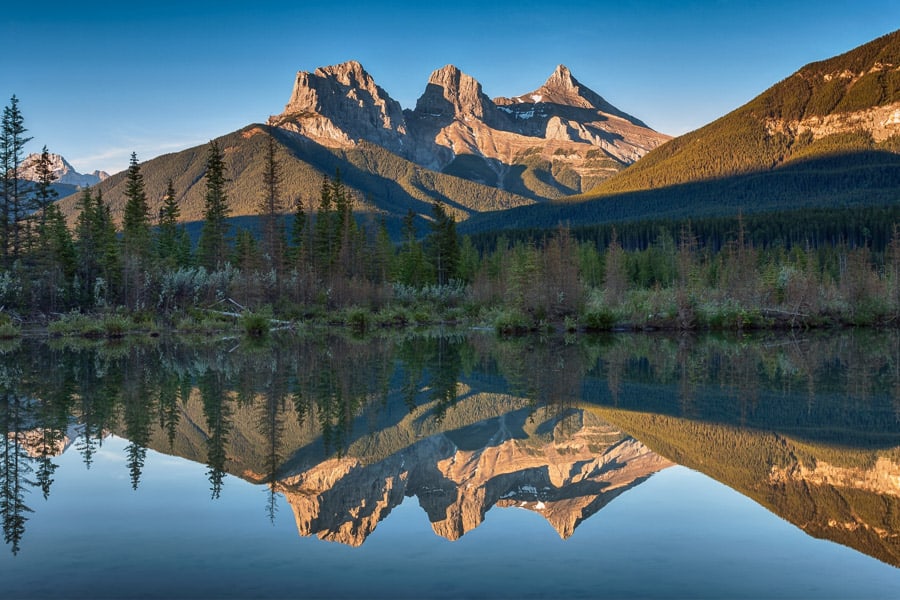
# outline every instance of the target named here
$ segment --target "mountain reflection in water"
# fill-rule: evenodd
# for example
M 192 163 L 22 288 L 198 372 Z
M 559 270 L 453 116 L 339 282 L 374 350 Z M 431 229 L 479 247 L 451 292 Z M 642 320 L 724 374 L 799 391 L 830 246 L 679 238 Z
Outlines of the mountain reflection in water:
M 268 487 L 267 508 L 273 519 L 279 493 L 290 503 L 299 533 L 358 547 L 404 498 L 415 496 L 436 534 L 453 541 L 481 524 L 491 507 L 521 507 L 541 514 L 562 538 L 622 493 L 676 462 L 701 472 L 739 491 L 812 535 L 835 541 L 900 567 L 900 336 L 850 332 L 839 335 L 732 339 L 627 335 L 578 340 L 498 339 L 488 336 L 424 336 L 358 340 L 335 337 L 277 339 L 261 345 L 161 340 L 125 344 L 15 343 L 0 348 L 0 418 L 7 433 L 0 456 L 0 502 L 5 540 L 13 553 L 20 552 L 32 511 L 41 509 L 34 492 L 51 495 L 60 452 L 77 452 L 88 467 L 108 434 L 127 439 L 126 466 L 131 486 L 138 491 L 148 448 L 206 465 L 211 498 L 227 493 L 225 473 Z

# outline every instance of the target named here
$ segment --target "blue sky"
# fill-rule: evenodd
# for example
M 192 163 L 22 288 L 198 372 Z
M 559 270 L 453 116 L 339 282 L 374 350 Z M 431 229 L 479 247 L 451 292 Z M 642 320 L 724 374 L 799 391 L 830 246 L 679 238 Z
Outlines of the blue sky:
M 488 96 L 513 96 L 536 89 L 560 63 L 567 65 L 577 79 L 623 110 L 663 132 L 676 135 L 690 131 L 734 109 L 809 62 L 839 54 L 900 27 L 900 4 L 897 0 L 779 1 L 540 1 L 374 2 L 163 1 L 134 5 L 123 2 L 59 2 L 51 0 L 5 6 L 0 27 L 1 103 L 16 94 L 33 140 L 26 149 L 37 153 L 43 144 L 68 158 L 79 171 L 124 169 L 133 150 L 141 160 L 199 144 L 281 111 L 288 100 L 296 71 L 358 59 L 380 85 L 406 108 L 412 108 L 433 70 L 451 62 L 480 81 Z

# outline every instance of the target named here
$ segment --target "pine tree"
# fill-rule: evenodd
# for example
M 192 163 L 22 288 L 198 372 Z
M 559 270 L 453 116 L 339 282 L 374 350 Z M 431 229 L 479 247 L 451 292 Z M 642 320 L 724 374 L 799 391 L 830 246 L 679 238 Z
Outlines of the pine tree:
M 282 229 L 279 225 L 284 208 L 280 192 L 282 177 L 281 166 L 276 157 L 276 147 L 274 137 L 268 136 L 267 141 L 265 163 L 263 177 L 263 198 L 259 206 L 259 212 L 262 218 L 262 251 L 268 266 L 274 270 L 276 277 L 276 285 L 280 278 L 284 260 L 284 234 Z
M 403 233 L 404 241 L 398 256 L 398 276 L 401 283 L 412 286 L 419 287 L 427 283 L 429 277 L 428 266 L 421 243 L 416 238 L 415 218 L 416 214 L 410 208 L 403 220 Z
M 216 141 L 211 141 L 209 147 L 206 168 L 206 176 L 207 186 L 205 199 L 204 220 L 198 244 L 198 257 L 200 264 L 210 270 L 219 270 L 226 264 L 228 253 L 227 239 L 228 225 L 227 219 L 230 212 L 225 186 L 227 181 L 225 173 L 224 155 Z
M 22 231 L 23 221 L 27 215 L 27 208 L 24 197 L 26 190 L 19 178 L 19 167 L 22 160 L 25 144 L 32 138 L 23 136 L 28 131 L 24 126 L 24 119 L 18 106 L 18 98 L 13 94 L 8 107 L 4 107 L 0 129 L 0 186 L 0 266 L 8 268 L 19 256 L 22 249 Z
M 126 176 L 126 188 L 125 192 L 126 202 L 124 208 L 122 238 L 125 257 L 135 257 L 144 261 L 149 255 L 151 238 L 149 208 L 146 195 L 144 181 L 137 158 L 136 153 L 132 152 L 129 166 Z
M 57 178 L 52 168 L 49 152 L 46 145 L 44 145 L 40 157 L 36 166 L 37 181 L 32 204 L 32 208 L 38 212 L 39 224 L 39 229 L 44 229 L 48 208 L 58 199 L 58 194 L 52 185 Z
M 149 211 L 143 177 L 136 155 L 133 151 L 126 177 L 126 202 L 124 207 L 122 245 L 124 299 L 127 305 L 133 308 L 139 307 L 144 299 L 144 286 L 141 273 L 150 265 L 151 237 Z
M 331 200 L 334 207 L 334 214 L 332 220 L 332 225 L 333 229 L 332 238 L 335 242 L 336 246 L 332 251 L 332 260 L 341 253 L 341 248 L 345 246 L 350 241 L 349 239 L 352 235 L 351 227 L 352 219 L 352 209 L 350 197 L 342 181 L 340 169 L 336 167 L 335 176 L 331 183 Z
M 32 267 L 36 303 L 42 308 L 56 313 L 60 308 L 60 303 L 68 296 L 69 284 L 75 268 L 75 255 L 72 239 L 59 206 L 55 202 L 58 193 L 51 186 L 56 177 L 52 170 L 49 153 L 46 146 L 44 146 L 36 168 L 38 180 L 32 202 L 33 207 L 36 211 L 37 224 L 34 237 L 29 246 L 32 254 Z
M 334 233 L 331 225 L 332 213 L 332 186 L 328 177 L 324 175 L 320 193 L 320 201 L 315 220 L 313 236 L 313 250 L 315 258 L 315 264 L 321 275 L 329 272 L 334 253 Z
M 297 198 L 295 202 L 295 207 L 291 231 L 291 239 L 293 247 L 293 259 L 295 263 L 299 263 L 304 259 L 304 255 L 308 255 L 309 249 L 307 246 L 308 238 L 308 231 L 307 233 L 308 221 L 307 216 L 304 210 L 302 199 Z
M 616 306 L 623 300 L 628 284 L 628 278 L 624 252 L 622 247 L 618 240 L 616 229 L 612 228 L 611 237 L 606 255 L 605 264 L 605 275 L 604 279 L 605 297 L 606 303 L 611 306 Z
M 181 267 L 187 266 L 190 260 L 190 241 L 185 228 L 177 224 L 180 216 L 180 208 L 178 204 L 172 180 L 169 178 L 159 213 L 158 230 L 156 243 L 157 257 L 161 268 L 170 270 Z
M 91 306 L 99 302 L 104 302 L 112 296 L 118 284 L 119 266 L 119 246 L 109 207 L 103 201 L 100 191 L 93 197 L 90 188 L 85 188 L 79 201 L 79 214 L 77 218 L 75 251 L 76 257 L 76 271 L 79 283 L 78 290 L 81 306 Z
M 431 225 L 432 233 L 429 237 L 430 258 L 435 271 L 438 285 L 446 285 L 457 276 L 460 259 L 460 250 L 454 218 L 448 214 L 443 204 L 438 201 L 432 204 L 433 219 Z

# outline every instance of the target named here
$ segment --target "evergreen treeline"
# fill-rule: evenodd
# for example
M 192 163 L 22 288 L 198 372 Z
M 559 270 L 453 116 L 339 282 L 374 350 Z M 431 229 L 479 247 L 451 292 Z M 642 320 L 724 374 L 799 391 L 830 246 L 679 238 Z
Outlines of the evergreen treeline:
M 815 249 L 845 245 L 851 248 L 867 246 L 877 255 L 882 254 L 890 242 L 894 223 L 900 223 L 900 205 L 885 205 L 848 208 L 815 208 L 694 218 L 661 218 L 569 227 L 571 235 L 580 242 L 591 242 L 601 249 L 608 246 L 615 230 L 619 242 L 626 251 L 646 250 L 655 244 L 661 235 L 676 239 L 685 227 L 691 229 L 699 245 L 713 252 L 719 252 L 738 236 L 739 228 L 743 226 L 745 239 L 759 249 L 791 249 L 796 246 Z M 544 227 L 478 232 L 470 235 L 473 244 L 480 251 L 492 249 L 500 237 L 511 243 L 541 240 L 548 230 Z
M 844 209 L 864 209 L 870 206 L 889 206 L 895 203 L 900 185 L 900 153 L 884 150 L 845 150 L 826 156 L 809 157 L 771 170 L 766 169 L 729 176 L 612 195 L 593 200 L 550 203 L 515 208 L 499 213 L 484 213 L 473 215 L 460 229 L 472 234 L 500 229 L 552 228 L 561 223 L 581 224 L 618 223 L 659 219 L 699 219 L 734 216 L 741 212 L 748 216 L 755 213 L 765 214 L 800 208 L 819 209 L 825 208 Z M 731 154 L 732 150 L 725 145 L 695 160 L 701 162 L 715 162 L 721 153 Z M 651 152 L 632 168 L 639 166 L 653 157 Z
M 0 260 L 0 328 L 9 326 L 7 313 L 26 319 L 65 313 L 126 311 L 138 321 L 191 329 L 210 314 L 257 314 L 257 320 L 244 322 L 250 332 L 262 332 L 271 320 L 319 319 L 362 329 L 422 322 L 461 321 L 493 324 L 500 332 L 549 327 L 600 329 L 615 327 L 732 328 L 837 324 L 897 324 L 900 302 L 900 208 L 876 205 L 858 210 L 821 209 L 680 221 L 659 220 L 557 230 L 540 229 L 473 238 L 458 236 L 453 210 L 439 202 L 432 204 L 427 233 L 416 229 L 423 216 L 409 210 L 404 218 L 402 243 L 393 244 L 382 219 L 357 220 L 352 209 L 360 200 L 344 184 L 341 171 L 321 180 L 317 203 L 289 202 L 283 194 L 284 167 L 273 138 L 269 136 L 256 190 L 257 231 L 233 227 L 225 150 L 215 142 L 209 143 L 202 183 L 205 189 L 202 228 L 195 248 L 181 223 L 175 183 L 169 181 L 157 214 L 152 214 L 140 163 L 134 154 L 125 176 L 125 202 L 119 230 L 100 189 L 82 191 L 71 232 L 53 199 L 49 168 L 35 186 L 20 185 L 15 175 L 21 156 L 25 130 L 15 97 L 3 115 L 3 158 L 10 166 L 2 186 L 2 251 Z M 132 326 L 118 322 L 110 329 L 117 333 Z

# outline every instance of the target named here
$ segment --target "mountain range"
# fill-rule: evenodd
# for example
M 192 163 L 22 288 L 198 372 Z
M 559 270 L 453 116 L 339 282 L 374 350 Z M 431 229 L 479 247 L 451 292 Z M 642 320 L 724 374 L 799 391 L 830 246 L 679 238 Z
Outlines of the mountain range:
M 480 83 L 451 64 L 433 72 L 414 110 L 405 110 L 380 87 L 358 62 L 353 61 L 298 74 L 291 97 L 282 114 L 269 118 L 269 124 L 296 133 L 328 147 L 347 148 L 362 140 L 378 145 L 418 165 L 539 200 L 554 198 L 589 189 L 669 139 L 611 104 L 576 80 L 565 66 L 559 65 L 542 86 L 519 97 L 488 99 Z
M 433 202 L 442 201 L 459 221 L 477 212 L 501 210 L 586 191 L 669 139 L 611 104 L 576 80 L 561 64 L 541 87 L 517 97 L 488 99 L 478 82 L 450 64 L 433 72 L 414 110 L 403 110 L 356 61 L 298 73 L 285 111 L 269 118 L 267 124 L 253 124 L 217 139 L 225 151 L 230 183 L 229 191 L 233 216 L 255 214 L 262 187 L 262 160 L 265 137 L 274 136 L 283 173 L 282 194 L 289 204 L 299 200 L 312 207 L 316 203 L 322 179 L 340 170 L 343 182 L 355 195 L 355 209 L 400 219 L 408 210 L 427 215 Z M 152 159 L 141 165 L 153 214 L 171 177 L 186 221 L 201 219 L 206 148 L 201 146 Z M 98 184 L 117 218 L 124 204 L 125 175 L 121 172 Z M 77 198 L 63 201 L 64 212 L 73 215 Z
M 651 218 L 685 218 L 801 208 L 895 203 L 900 179 L 900 30 L 833 58 L 805 66 L 736 110 L 697 130 L 680 136 L 652 151 L 635 164 L 583 194 L 568 198 L 565 203 L 550 203 L 505 214 L 501 220 L 490 214 L 466 224 L 468 231 L 543 227 L 561 222 L 583 224 Z
M 337 169 L 354 198 L 354 210 L 384 218 L 396 232 L 406 211 L 428 216 L 433 202 L 443 202 L 465 233 L 508 228 L 551 228 L 562 222 L 577 225 L 654 218 L 693 218 L 801 208 L 885 204 L 895 201 L 900 184 L 900 30 L 831 59 L 809 64 L 736 110 L 699 129 L 671 140 L 613 105 L 578 81 L 562 64 L 536 90 L 517 96 L 488 99 L 477 81 L 450 64 L 433 72 L 414 108 L 405 110 L 355 61 L 298 73 L 283 112 L 217 139 L 225 151 L 231 209 L 234 216 L 255 215 L 262 192 L 265 139 L 274 137 L 283 171 L 282 191 L 286 213 L 297 200 L 315 208 L 323 177 L 334 177 Z M 206 147 L 200 146 L 142 163 L 152 215 L 156 213 L 168 179 L 173 179 L 185 222 L 202 219 Z M 118 219 L 124 204 L 124 172 L 97 184 Z M 63 199 L 63 211 L 74 217 L 76 198 Z

